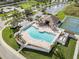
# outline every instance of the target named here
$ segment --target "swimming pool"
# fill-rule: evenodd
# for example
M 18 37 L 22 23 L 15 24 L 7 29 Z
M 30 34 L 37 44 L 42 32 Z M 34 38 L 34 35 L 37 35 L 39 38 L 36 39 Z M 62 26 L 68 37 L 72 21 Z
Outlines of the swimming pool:
M 66 17 L 65 20 L 60 27 L 69 31 L 74 33 L 79 34 L 79 18 L 73 17 Z
M 48 43 L 52 43 L 54 41 L 55 35 L 51 33 L 45 32 L 39 32 L 38 29 L 32 26 L 30 27 L 24 31 L 28 33 L 29 33 L 30 36 L 35 39 L 48 42 Z

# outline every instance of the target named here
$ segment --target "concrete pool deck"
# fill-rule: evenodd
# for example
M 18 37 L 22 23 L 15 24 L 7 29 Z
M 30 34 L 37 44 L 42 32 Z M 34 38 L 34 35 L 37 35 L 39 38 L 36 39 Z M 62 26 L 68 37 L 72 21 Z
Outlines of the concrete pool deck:
M 22 38 L 29 44 L 30 44 L 41 47 L 48 49 L 50 48 L 50 44 L 44 41 L 34 39 L 29 36 L 28 33 L 24 32 L 22 34 Z
M 40 51 L 46 52 L 49 53 L 54 45 L 57 41 L 60 38 L 61 40 L 64 40 L 60 38 L 60 35 L 62 38 L 63 36 L 61 36 L 61 33 L 64 32 L 64 29 L 62 29 L 57 27 L 57 31 L 52 30 L 51 27 L 48 26 L 39 26 L 39 24 L 37 23 L 37 21 L 33 21 L 33 22 L 31 22 L 31 24 L 29 23 L 28 26 L 26 26 L 25 25 L 22 27 L 21 31 L 19 31 L 19 33 L 21 35 L 21 38 L 19 38 L 21 40 L 21 42 L 19 40 L 16 39 L 17 42 L 19 42 L 18 44 L 23 45 L 22 41 L 25 41 L 25 43 L 24 44 L 29 43 L 26 45 L 26 48 L 34 49 Z M 41 36 L 41 34 L 37 35 L 39 31 L 40 33 L 44 32 L 45 33 L 51 34 L 51 36 L 46 34 L 46 35 L 45 34 Z M 47 37 L 51 37 L 47 39 L 43 39 Z M 66 41 L 67 38 L 65 38 L 65 41 Z M 28 28 L 29 30 L 27 30 Z M 33 31 L 31 32 L 31 30 Z M 32 33 L 33 35 L 31 35 Z M 33 35 L 35 36 L 33 37 Z M 44 36 L 43 38 L 42 36 Z M 36 34 L 35 34 L 36 31 Z M 29 25 L 31 25 L 29 26 Z M 35 27 L 33 28 L 33 27 Z M 65 42 L 63 41 L 65 43 Z M 32 28 L 31 27 L 32 27 Z M 35 28 L 35 29 L 34 28 Z M 34 29 L 34 30 L 33 30 Z M 26 31 L 27 30 L 27 31 Z M 17 34 L 18 35 L 18 34 Z M 15 35 L 16 36 L 16 35 Z M 40 36 L 39 36 L 40 35 Z M 44 35 L 45 35 L 45 36 Z M 54 35 L 55 35 L 55 36 Z M 52 36 L 52 37 L 51 36 Z M 53 37 L 54 36 L 54 37 Z
M 27 31 L 24 30 L 20 33 L 23 40 L 26 41 L 26 43 L 28 43 L 28 45 L 26 47 L 29 45 L 30 46 L 31 45 L 31 46 L 34 46 L 38 48 L 41 48 L 39 49 L 40 50 L 40 49 L 45 49 L 45 50 L 48 50 L 46 52 L 48 51 L 49 52 L 52 48 L 54 44 L 58 38 L 61 33 L 60 31 L 56 33 L 54 31 L 52 31 L 52 29 L 50 27 L 40 27 L 38 25 L 34 23 L 34 24 L 33 24 L 29 27 L 33 26 L 38 29 L 39 32 L 47 32 L 52 34 L 56 36 L 54 38 L 52 38 L 52 42 L 50 43 L 44 40 L 40 40 L 40 39 L 35 39 L 31 37 L 30 34 Z M 27 28 L 26 28 L 27 29 Z M 37 50 L 38 50 L 38 49 Z
M 23 39 L 26 41 L 26 43 L 28 43 L 28 45 L 26 45 L 26 48 L 29 45 L 30 46 L 30 45 L 38 48 L 36 50 L 38 50 L 39 49 L 41 51 L 43 49 L 45 50 L 45 52 L 50 52 L 51 49 L 51 50 L 55 42 L 56 42 L 57 39 L 57 40 L 60 34 L 60 33 L 58 35 L 56 35 L 56 37 L 54 39 L 53 43 L 51 44 L 47 42 L 44 41 L 38 40 L 37 39 L 34 39 L 27 32 L 23 32 L 21 34 Z M 33 48 L 33 47 L 32 47 Z M 39 48 L 40 48 L 40 49 Z

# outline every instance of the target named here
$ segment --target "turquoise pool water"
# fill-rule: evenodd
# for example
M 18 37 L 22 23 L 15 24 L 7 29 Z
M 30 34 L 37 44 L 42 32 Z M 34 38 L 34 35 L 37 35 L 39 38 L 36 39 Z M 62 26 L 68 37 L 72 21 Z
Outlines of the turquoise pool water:
M 67 17 L 63 23 L 60 27 L 65 29 L 69 31 L 74 33 L 79 34 L 79 18 L 71 17 Z
M 54 40 L 55 35 L 50 33 L 44 32 L 39 32 L 38 29 L 32 26 L 30 27 L 24 31 L 28 32 L 31 37 L 35 39 L 45 41 L 49 43 L 52 43 Z

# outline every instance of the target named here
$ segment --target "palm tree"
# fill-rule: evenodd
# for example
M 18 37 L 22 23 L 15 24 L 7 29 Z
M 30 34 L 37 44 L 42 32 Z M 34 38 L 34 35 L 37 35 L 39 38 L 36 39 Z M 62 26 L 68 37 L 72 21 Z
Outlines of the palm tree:
M 56 43 L 54 46 L 52 51 L 55 56 L 56 59 L 65 59 L 65 56 L 63 55 L 61 47 Z
M 19 25 L 17 24 L 22 21 L 21 13 L 20 13 L 17 11 L 12 15 L 13 19 L 10 24 L 11 24 L 13 28 L 15 28 Z
M 10 24 L 11 24 L 12 28 L 16 28 L 18 25 L 18 19 L 15 17 L 13 17 L 13 18 Z
M 1 10 L 1 14 L 3 14 L 2 20 L 3 18 L 3 20 L 7 20 L 7 13 L 6 13 L 3 11 L 3 7 Z
M 32 21 L 33 20 L 31 16 L 33 15 L 32 10 L 25 10 L 25 15 L 28 21 Z

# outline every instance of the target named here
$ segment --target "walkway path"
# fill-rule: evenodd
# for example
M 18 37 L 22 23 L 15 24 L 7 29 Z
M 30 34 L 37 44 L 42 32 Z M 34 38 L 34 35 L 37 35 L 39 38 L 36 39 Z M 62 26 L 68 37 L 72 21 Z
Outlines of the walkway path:
M 2 32 L 3 28 L 0 32 L 0 56 L 4 59 L 27 59 L 24 57 L 19 53 L 9 46 L 5 43 L 2 37 Z
M 79 50 L 79 38 L 76 43 L 75 51 L 74 54 L 73 59 L 77 59 L 78 54 Z

